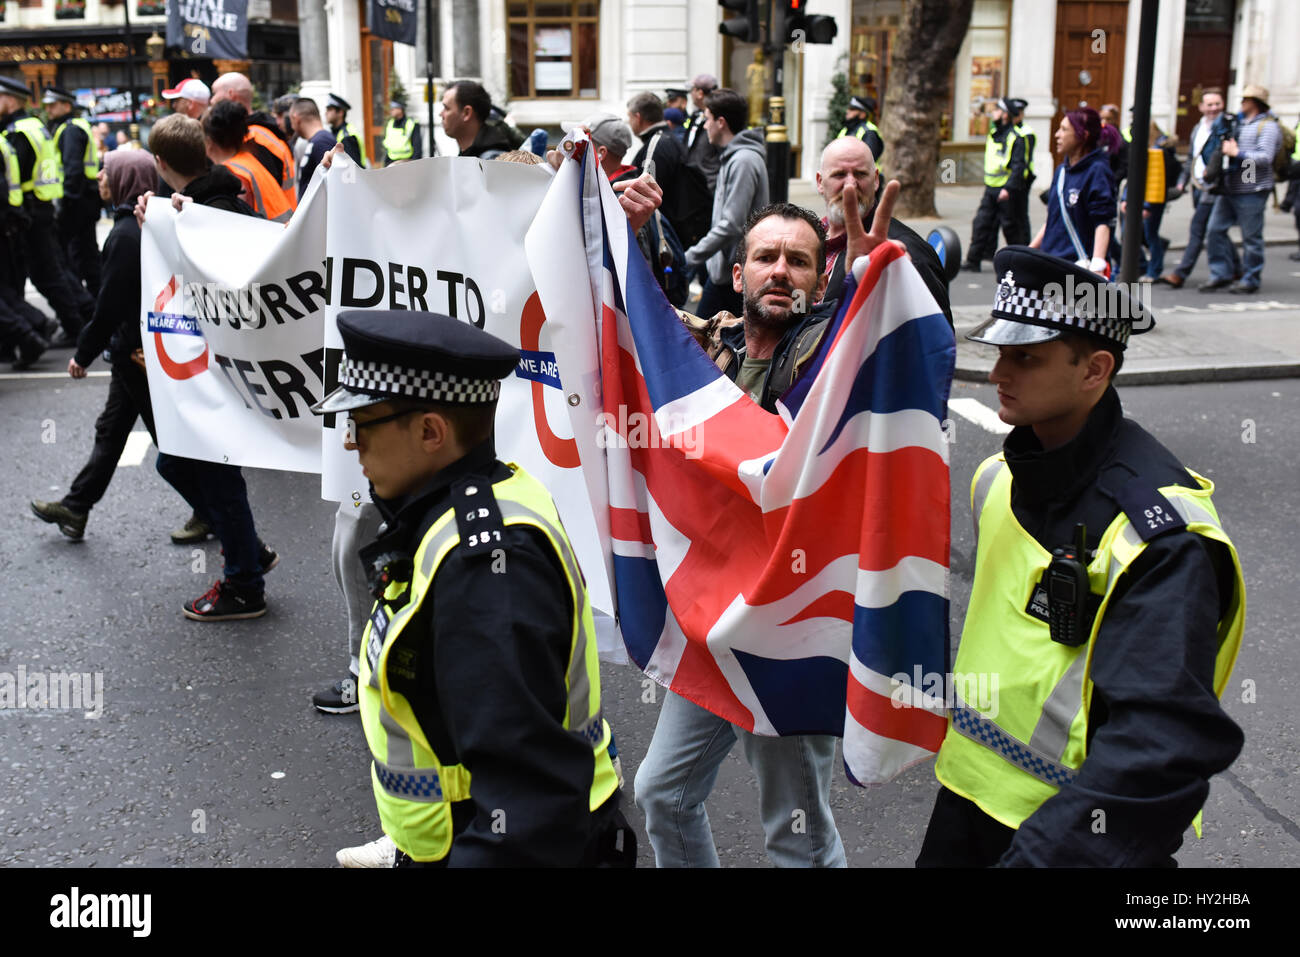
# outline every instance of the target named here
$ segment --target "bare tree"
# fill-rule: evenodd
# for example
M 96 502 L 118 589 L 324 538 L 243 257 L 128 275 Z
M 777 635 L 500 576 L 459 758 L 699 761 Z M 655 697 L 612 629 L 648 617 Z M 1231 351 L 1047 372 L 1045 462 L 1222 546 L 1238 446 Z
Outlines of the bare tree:
M 951 71 L 971 19 L 973 0 L 904 0 L 904 10 L 891 59 L 888 88 L 882 113 L 882 136 L 887 145 L 884 157 L 892 178 L 898 179 L 902 188 L 895 214 L 900 217 L 937 216 L 934 193 L 938 164 L 940 118 L 951 99 Z

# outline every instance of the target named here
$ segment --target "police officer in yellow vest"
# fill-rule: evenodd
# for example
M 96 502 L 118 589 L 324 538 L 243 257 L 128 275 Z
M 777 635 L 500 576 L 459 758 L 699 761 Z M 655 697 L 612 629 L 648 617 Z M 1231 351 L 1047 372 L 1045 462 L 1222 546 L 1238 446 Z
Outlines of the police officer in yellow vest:
M 63 175 L 63 197 L 58 206 L 55 225 L 71 272 L 84 282 L 91 296 L 97 296 L 100 282 L 100 259 L 96 228 L 102 207 L 96 184 L 100 165 L 99 150 L 88 121 L 78 114 L 75 96 L 60 87 L 48 86 L 43 97 L 56 152 L 61 156 Z
M 993 258 L 1000 228 L 1008 246 L 1029 244 L 1031 236 L 1028 217 L 1027 194 L 1030 174 L 1026 139 L 1018 133 L 1015 117 L 1026 105 L 1024 100 L 1005 98 L 998 100 L 990 114 L 991 125 L 986 140 L 984 162 L 985 190 L 973 221 L 970 245 L 962 269 L 979 273 L 982 260 Z
M 20 81 L 0 76 L 0 128 L 17 158 L 23 198 L 23 214 L 31 220 L 19 242 L 26 273 L 54 311 L 63 331 L 50 345 L 57 347 L 75 347 L 77 334 L 94 312 L 94 300 L 69 271 L 55 232 L 54 202 L 63 196 L 62 164 L 53 142 L 40 120 L 28 113 L 26 107 L 31 92 Z
M 386 125 L 383 146 L 385 153 L 385 166 L 401 161 L 422 158 L 422 147 L 419 123 L 406 116 L 404 105 L 395 100 L 390 103 L 390 119 Z
M 1023 141 L 1025 167 L 1023 176 L 1024 188 L 1012 194 L 1017 203 L 1013 212 L 1017 223 L 1016 228 L 1023 231 L 1023 235 L 1032 237 L 1033 232 L 1029 216 L 1029 203 L 1030 188 L 1036 177 L 1034 161 L 1037 139 L 1037 133 L 1024 119 L 1024 111 L 1028 104 L 1024 99 L 1012 98 L 1006 101 L 1013 114 L 1012 119 L 1016 136 Z
M 864 141 L 871 150 L 874 161 L 878 162 L 884 150 L 883 139 L 878 128 L 872 119 L 877 107 L 877 101 L 871 97 L 859 97 L 855 96 L 850 98 L 845 117 L 846 125 L 841 128 L 836 138 L 849 136 Z
M 339 372 L 340 386 L 314 408 L 321 413 L 348 413 L 350 436 L 344 447 L 356 450 L 385 523 L 377 540 L 359 553 L 378 599 L 363 639 L 358 685 L 363 725 L 372 757 L 372 784 L 384 833 L 397 845 L 396 866 L 584 866 L 635 859 L 635 839 L 618 809 L 620 789 L 602 704 L 592 612 L 581 571 L 550 496 L 523 468 L 497 460 L 492 441 L 499 382 L 517 367 L 518 350 L 465 322 L 421 311 L 346 311 L 337 318 L 345 353 Z
M 1000 350 L 990 380 L 998 387 L 999 417 L 1013 427 L 1000 454 L 985 461 L 975 473 L 971 492 L 977 544 L 973 587 L 952 681 L 948 730 L 935 763 L 940 790 L 917 864 L 930 866 L 1168 866 L 1207 797 L 1210 777 L 1230 766 L 1243 746 L 1242 732 L 1220 705 L 1241 643 L 1246 599 L 1240 565 L 1211 500 L 1214 484 L 1190 470 L 1123 412 L 1111 379 L 1120 367 L 1129 335 L 1154 325 L 1148 313 L 1090 271 L 1026 247 L 1007 247 L 994 258 L 1000 280 L 991 319 L 968 336 Z
M 369 167 L 364 137 L 347 119 L 347 113 L 351 108 L 349 102 L 330 92 L 325 110 L 326 122 L 337 141 L 344 145 L 344 150 L 353 161 L 363 168 Z

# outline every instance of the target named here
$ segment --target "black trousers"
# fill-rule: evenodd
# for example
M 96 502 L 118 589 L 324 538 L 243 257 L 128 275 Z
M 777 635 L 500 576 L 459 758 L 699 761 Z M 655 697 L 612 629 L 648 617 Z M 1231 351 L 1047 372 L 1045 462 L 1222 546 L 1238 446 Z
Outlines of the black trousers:
M 115 473 L 118 461 L 138 416 L 142 418 L 156 445 L 157 441 L 146 373 L 127 357 L 114 360 L 107 401 L 96 422 L 94 444 L 89 460 L 75 478 L 67 495 L 63 497 L 62 504 L 73 511 L 87 513 L 102 499 Z
M 1008 200 L 999 202 L 998 197 L 1002 187 L 986 187 L 972 224 L 972 232 L 967 261 L 973 263 L 992 258 L 997 248 L 998 232 L 1000 228 L 1007 244 L 1027 245 L 1030 240 L 1028 218 L 1027 193 L 1022 190 L 1009 190 Z
M 88 292 L 92 298 L 97 297 L 100 284 L 100 254 L 96 233 L 96 227 L 100 212 L 100 204 L 96 184 L 90 181 L 88 194 L 72 199 L 66 198 L 56 222 L 57 231 L 70 271 L 74 277 L 83 281 Z
M 40 293 L 49 303 L 63 329 L 74 337 L 93 314 L 95 302 L 82 285 L 67 269 L 64 254 L 56 234 L 52 205 L 48 203 L 32 202 L 31 224 L 21 240 L 22 252 L 27 274 Z
M 916 864 L 918 868 L 958 867 L 983 868 L 995 865 L 1011 844 L 1015 831 L 987 815 L 974 803 L 945 788 L 940 788 Z

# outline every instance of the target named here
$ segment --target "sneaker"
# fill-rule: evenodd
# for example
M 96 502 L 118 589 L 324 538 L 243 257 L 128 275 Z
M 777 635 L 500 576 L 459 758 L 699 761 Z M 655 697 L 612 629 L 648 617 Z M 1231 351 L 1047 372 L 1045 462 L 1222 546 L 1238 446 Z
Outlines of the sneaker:
M 217 581 L 208 592 L 183 606 L 183 613 L 190 619 L 201 621 L 218 621 L 258 618 L 266 613 L 267 607 L 263 595 L 254 597 L 241 593 L 237 587 L 226 581 Z
M 213 534 L 209 525 L 195 514 L 193 514 L 182 528 L 172 531 L 170 535 L 172 542 L 180 545 L 201 543 Z
M 320 711 L 332 714 L 342 714 L 356 712 L 359 708 L 357 681 L 354 676 L 349 675 L 329 687 L 313 695 L 312 700 L 313 706 Z
M 73 540 L 82 540 L 89 513 L 78 513 L 66 507 L 60 502 L 47 502 L 35 500 L 30 503 L 33 513 L 40 519 L 48 523 L 56 524 L 63 534 Z
M 259 542 L 259 563 L 261 567 L 261 573 L 265 574 L 277 566 L 280 560 L 277 552 L 264 544 Z
M 1157 282 L 1168 285 L 1176 289 L 1182 287 L 1185 281 L 1184 278 L 1176 273 L 1168 273 L 1158 278 Z
M 344 848 L 336 852 L 336 859 L 343 868 L 391 868 L 395 865 L 396 849 L 395 844 L 386 834 L 379 839 L 357 847 Z

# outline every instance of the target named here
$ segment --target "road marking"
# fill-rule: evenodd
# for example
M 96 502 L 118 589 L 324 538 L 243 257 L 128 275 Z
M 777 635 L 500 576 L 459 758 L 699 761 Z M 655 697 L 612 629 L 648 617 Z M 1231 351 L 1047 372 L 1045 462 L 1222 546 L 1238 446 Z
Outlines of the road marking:
M 146 431 L 133 431 L 128 435 L 126 443 L 117 463 L 117 467 L 125 467 L 140 466 L 143 462 L 152 441 L 150 434 Z
M 1009 433 L 1012 427 L 1001 420 L 995 411 L 991 409 L 978 400 L 972 397 L 963 397 L 949 400 L 949 409 L 971 422 L 992 433 L 1001 435 Z
M 47 379 L 71 379 L 66 370 L 61 372 L 30 372 L 0 373 L 0 380 Z M 112 375 L 111 370 L 93 371 L 87 372 L 87 377 L 92 378 L 107 377 Z

